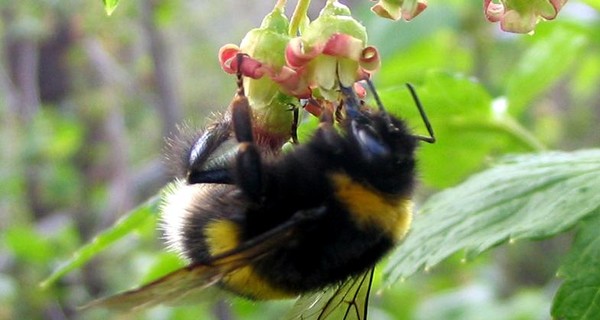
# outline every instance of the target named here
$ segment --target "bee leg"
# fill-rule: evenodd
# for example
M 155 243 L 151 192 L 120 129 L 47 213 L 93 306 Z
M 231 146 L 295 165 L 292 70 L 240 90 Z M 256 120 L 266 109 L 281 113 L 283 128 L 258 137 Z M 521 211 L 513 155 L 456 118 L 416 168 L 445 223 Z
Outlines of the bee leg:
M 318 136 L 327 143 L 325 144 L 334 150 L 339 148 L 336 130 L 333 127 L 334 118 L 332 111 L 325 107 L 320 117 L 320 122 L 316 132 L 314 136 Z
M 190 172 L 186 181 L 190 184 L 195 184 L 202 183 L 206 184 L 210 183 L 215 184 L 232 184 L 234 183 L 233 179 L 229 170 L 225 168 L 218 169 L 209 170 Z
M 295 107 L 292 111 L 293 113 L 293 118 L 291 126 L 290 133 L 293 145 L 294 144 L 299 144 L 297 132 L 299 119 L 299 108 Z
M 324 108 L 321 115 L 319 120 L 320 120 L 319 128 L 324 127 L 330 127 L 332 126 L 334 121 L 333 114 L 331 110 L 327 108 Z
M 234 172 L 235 182 L 245 194 L 255 202 L 260 202 L 262 197 L 264 188 L 263 183 L 263 179 L 262 160 L 258 148 L 254 142 L 252 126 L 252 112 L 247 98 L 243 95 L 238 94 L 230 106 L 231 110 L 234 132 L 239 145 L 234 168 Z
M 334 112 L 335 118 L 335 119 L 338 123 L 342 121 L 343 119 L 343 115 L 342 111 L 344 103 L 343 100 L 339 102 L 335 109 L 335 114 Z
M 231 134 L 231 119 L 226 119 L 214 123 L 197 139 L 190 152 L 189 159 L 189 166 L 186 179 L 189 184 L 204 183 L 230 184 L 234 183 L 230 172 L 227 168 L 215 168 L 207 170 L 205 165 L 211 155 L 224 143 L 228 140 Z

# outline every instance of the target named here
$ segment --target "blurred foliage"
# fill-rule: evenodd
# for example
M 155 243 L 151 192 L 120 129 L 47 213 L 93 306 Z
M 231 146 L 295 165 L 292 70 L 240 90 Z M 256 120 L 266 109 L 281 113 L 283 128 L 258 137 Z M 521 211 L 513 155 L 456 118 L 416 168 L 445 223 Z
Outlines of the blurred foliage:
M 597 180 L 585 178 L 598 173 L 597 157 L 581 162 L 583 155 L 598 151 L 567 152 L 599 146 L 600 90 L 599 1 L 569 1 L 555 21 L 539 23 L 533 35 L 505 34 L 484 19 L 480 1 L 455 0 L 431 2 L 429 8 L 410 23 L 384 20 L 371 15 L 368 2 L 352 1 L 353 14 L 367 26 L 370 44 L 379 47 L 384 62 L 374 81 L 387 108 L 406 119 L 418 133 L 425 129 L 404 83 L 413 83 L 438 136 L 438 144 L 422 146 L 419 155 L 422 186 L 417 205 L 429 213 L 417 216 L 413 236 L 406 243 L 423 257 L 457 244 L 430 264 L 449 258 L 392 286 L 378 273 L 370 310 L 371 319 L 548 319 L 550 314 L 567 319 L 594 319 L 598 303 L 593 297 L 598 291 L 597 253 L 597 209 L 575 214 L 598 195 Z M 101 310 L 78 316 L 76 308 L 93 298 L 127 289 L 175 269 L 182 263 L 164 250 L 156 228 L 155 205 L 149 202 L 128 213 L 118 225 L 119 217 L 158 193 L 161 185 L 143 183 L 157 170 L 149 164 L 159 162 L 163 141 L 161 101 L 148 31 L 142 22 L 143 8 L 141 1 L 123 1 L 108 18 L 100 1 L 0 1 L 2 45 L 0 68 L 0 179 L 0 319 L 98 319 L 115 316 Z M 172 80 L 185 119 L 193 124 L 204 124 L 211 112 L 224 110 L 234 90 L 234 79 L 219 69 L 216 51 L 225 43 L 238 42 L 246 31 L 257 26 L 273 4 L 268 1 L 156 1 L 150 17 L 167 48 Z M 290 307 L 290 302 L 255 303 L 233 298 L 206 305 L 173 308 L 159 307 L 128 319 L 276 319 Z M 39 50 L 38 62 L 53 55 L 51 42 L 67 49 L 52 65 L 64 67 L 65 73 L 53 70 L 49 82 L 40 81 L 37 95 L 44 98 L 44 85 L 68 81 L 60 99 L 38 98 L 39 107 L 29 116 L 21 114 L 24 93 L 19 86 L 18 61 L 27 57 L 14 53 L 26 43 L 34 43 Z M 560 216 L 546 216 L 547 211 L 517 216 L 500 230 L 474 224 L 465 215 L 477 205 L 493 211 L 495 203 L 528 206 L 533 195 L 562 203 L 547 209 L 560 211 Z M 519 156 L 513 165 L 539 178 L 528 180 L 522 174 L 509 179 L 506 163 L 471 177 L 508 153 L 537 152 L 544 150 L 564 150 L 562 166 L 546 167 L 537 155 Z M 505 240 L 525 223 L 534 226 L 552 224 L 539 232 L 527 233 L 527 237 L 542 238 L 575 229 L 564 236 L 536 242 L 519 241 L 476 256 L 453 252 L 480 244 L 482 250 Z M 433 228 L 451 225 L 453 219 L 467 231 L 436 239 Z M 305 140 L 316 120 L 306 115 L 299 131 Z M 402 273 L 395 255 L 386 266 L 390 272 Z M 54 272 L 56 282 L 41 289 L 39 284 Z M 555 185 L 535 185 L 557 176 L 565 180 Z M 458 243 L 479 232 L 469 246 Z M 57 38 L 63 25 L 68 29 L 66 38 Z M 569 253 L 570 233 L 577 233 Z M 586 317 L 579 310 L 595 306 Z M 501 192 L 490 194 L 495 188 L 506 188 Z M 431 252 L 420 245 L 433 245 Z
M 137 208 L 127 213 L 127 215 L 117 221 L 108 229 L 95 236 L 93 241 L 79 248 L 70 260 L 62 266 L 53 272 L 52 276 L 48 278 L 39 285 L 45 289 L 61 277 L 86 263 L 98 253 L 122 238 L 144 226 L 144 222 L 158 212 L 158 207 L 159 197 L 157 196 L 149 200 Z M 50 254 L 52 250 L 44 250 L 44 252 Z
M 118 5 L 119 1 L 117 0 L 103 0 L 105 8 L 107 15 L 111 15 Z

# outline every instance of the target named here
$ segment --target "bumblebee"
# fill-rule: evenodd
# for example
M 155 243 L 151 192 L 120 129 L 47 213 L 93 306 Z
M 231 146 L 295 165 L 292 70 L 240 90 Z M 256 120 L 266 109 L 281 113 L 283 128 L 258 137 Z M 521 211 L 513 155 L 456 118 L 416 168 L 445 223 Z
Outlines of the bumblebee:
M 331 111 L 323 110 L 318 128 L 310 140 L 285 153 L 278 153 L 263 147 L 253 131 L 251 109 L 243 90 L 242 76 L 238 73 L 238 90 L 226 116 L 189 138 L 176 139 L 171 144 L 169 159 L 177 169 L 179 177 L 164 200 L 162 222 L 168 244 L 189 261 L 189 265 L 140 288 L 96 301 L 90 305 L 126 310 L 173 302 L 214 285 L 233 293 L 254 300 L 282 299 L 300 297 L 289 318 L 297 319 L 366 319 L 368 298 L 374 267 L 379 260 L 404 238 L 411 224 L 411 198 L 415 185 L 415 151 L 419 141 L 435 142 L 433 131 L 413 90 L 409 87 L 429 132 L 429 136 L 413 135 L 404 122 L 385 111 L 372 85 L 368 82 L 379 107 L 375 109 L 367 107 L 358 99 L 352 87 L 341 87 L 342 118 L 336 128 Z M 233 140 L 238 148 L 233 154 L 217 156 Z

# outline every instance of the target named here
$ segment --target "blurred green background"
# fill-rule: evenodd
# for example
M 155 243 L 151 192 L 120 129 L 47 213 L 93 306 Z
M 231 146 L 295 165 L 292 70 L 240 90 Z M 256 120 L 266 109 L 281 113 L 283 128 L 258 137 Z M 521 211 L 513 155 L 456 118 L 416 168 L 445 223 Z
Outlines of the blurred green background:
M 108 316 L 101 311 L 80 315 L 75 308 L 94 298 L 130 288 L 175 268 L 179 263 L 173 255 L 164 252 L 154 218 L 148 219 L 126 238 L 43 291 L 38 284 L 80 247 L 137 205 L 155 194 L 170 180 L 161 160 L 164 138 L 182 121 L 202 125 L 213 112 L 225 110 L 236 87 L 233 78 L 220 70 L 216 52 L 225 43 L 238 43 L 249 29 L 258 26 L 275 1 L 123 0 L 111 17 L 105 15 L 102 1 L 28 1 L 0 1 L 0 182 L 0 319 L 100 319 Z M 382 69 L 374 80 L 387 107 L 406 117 L 417 132 L 424 130 L 403 84 L 414 83 L 440 140 L 438 145 L 423 147 L 420 154 L 422 187 L 417 200 L 458 183 L 502 154 L 546 149 L 573 150 L 600 145 L 600 0 L 570 1 L 555 21 L 540 23 L 532 35 L 508 34 L 484 19 L 481 1 L 431 1 L 426 11 L 410 23 L 384 20 L 371 14 L 368 1 L 344 1 L 367 27 L 370 44 L 378 47 L 383 59 Z M 371 300 L 370 319 L 549 319 L 550 302 L 559 283 L 554 273 L 572 238 L 568 234 L 549 240 L 503 246 L 464 264 L 458 255 L 432 269 L 390 286 L 376 286 Z M 214 304 L 173 308 L 161 307 L 122 319 L 278 319 L 290 302 L 253 303 L 237 299 L 227 299 Z M 311 18 L 317 16 L 321 1 L 312 1 Z

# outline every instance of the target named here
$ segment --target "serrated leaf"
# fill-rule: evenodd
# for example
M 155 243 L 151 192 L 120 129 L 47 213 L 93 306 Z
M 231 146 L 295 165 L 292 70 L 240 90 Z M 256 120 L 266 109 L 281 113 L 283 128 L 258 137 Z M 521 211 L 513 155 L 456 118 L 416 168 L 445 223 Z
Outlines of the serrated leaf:
M 559 271 L 559 276 L 566 279 L 561 285 L 554 299 L 552 309 L 552 315 L 558 319 L 567 319 L 590 320 L 597 319 L 600 312 L 600 263 L 600 212 L 597 211 L 593 218 L 581 224 L 581 228 L 577 234 L 572 248 Z
M 81 247 L 60 267 L 56 270 L 39 285 L 44 288 L 47 287 L 68 273 L 78 268 L 94 257 L 106 248 L 130 233 L 140 226 L 145 220 L 155 215 L 158 210 L 159 196 L 155 196 L 128 213 L 111 227 L 105 230 L 98 235 L 90 242 Z
M 114 11 L 118 5 L 119 4 L 119 0 L 103 0 L 104 5 L 106 13 L 106 14 L 110 16 Z
M 429 268 L 456 252 L 464 250 L 466 257 L 471 257 L 505 241 L 546 237 L 554 235 L 567 229 L 600 207 L 600 148 L 569 153 L 565 152 L 552 152 L 508 157 L 496 166 L 472 177 L 462 184 L 433 196 L 421 207 L 421 214 L 416 216 L 414 226 L 406 240 L 392 256 L 385 272 L 388 280 L 394 281 L 399 278 L 409 276 L 421 268 Z

